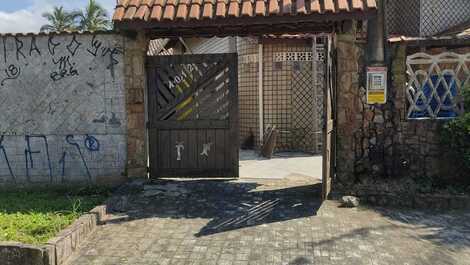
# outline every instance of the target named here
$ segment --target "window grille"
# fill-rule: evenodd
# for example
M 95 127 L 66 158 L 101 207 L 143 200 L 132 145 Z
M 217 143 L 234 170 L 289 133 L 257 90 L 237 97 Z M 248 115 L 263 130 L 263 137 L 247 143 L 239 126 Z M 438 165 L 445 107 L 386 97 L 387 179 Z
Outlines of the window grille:
M 470 85 L 470 54 L 459 54 L 451 52 L 447 52 L 434 55 L 423 53 L 417 53 L 407 57 L 407 70 L 408 80 L 406 94 L 408 105 L 408 110 L 407 117 L 410 119 L 444 119 L 453 118 L 463 113 L 463 102 L 462 91 L 464 87 Z

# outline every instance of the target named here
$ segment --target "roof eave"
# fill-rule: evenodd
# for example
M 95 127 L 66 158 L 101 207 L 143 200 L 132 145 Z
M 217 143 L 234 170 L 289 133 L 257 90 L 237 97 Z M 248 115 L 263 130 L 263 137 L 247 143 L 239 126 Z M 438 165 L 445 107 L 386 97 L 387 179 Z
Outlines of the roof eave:
M 294 32 L 304 32 L 302 28 L 294 29 L 299 26 L 304 25 L 312 25 L 316 24 L 321 25 L 328 25 L 334 22 L 350 20 L 366 20 L 375 17 L 377 13 L 375 9 L 371 9 L 366 11 L 350 11 L 346 12 L 300 15 L 292 15 L 284 16 L 280 15 L 274 16 L 234 17 L 209 19 L 193 20 L 186 21 L 182 20 L 172 21 L 155 21 L 131 20 L 115 21 L 115 26 L 117 29 L 124 30 L 138 31 L 142 30 L 156 32 L 160 33 L 162 37 L 175 36 L 185 36 L 190 32 L 192 36 L 205 35 L 210 35 L 219 32 L 225 35 L 239 35 L 234 31 L 238 28 L 243 28 L 245 32 L 250 32 L 250 28 L 258 28 L 254 34 L 258 34 L 261 28 L 266 30 L 265 34 L 273 32 L 277 28 L 293 27 L 293 29 L 285 33 Z

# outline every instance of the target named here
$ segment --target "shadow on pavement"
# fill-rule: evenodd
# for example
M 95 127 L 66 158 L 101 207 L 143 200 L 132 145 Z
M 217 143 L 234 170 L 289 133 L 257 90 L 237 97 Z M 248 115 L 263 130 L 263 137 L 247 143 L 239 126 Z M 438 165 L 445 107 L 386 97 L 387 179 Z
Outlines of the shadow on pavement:
M 166 180 L 156 182 L 154 191 L 156 195 L 151 197 L 145 197 L 140 194 L 129 199 L 129 207 L 124 218 L 111 220 L 106 223 L 116 223 L 145 218 L 161 218 L 184 219 L 199 218 L 211 220 L 194 235 L 200 237 L 243 228 L 307 217 L 315 216 L 321 205 L 320 195 L 321 191 L 321 183 L 316 184 L 288 187 L 278 189 L 262 190 L 256 189 L 261 185 L 257 183 L 237 182 L 225 180 L 218 181 L 210 180 L 188 180 L 180 181 Z
M 404 230 L 408 229 L 418 233 L 421 239 L 431 242 L 438 246 L 444 246 L 458 249 L 469 248 L 470 246 L 470 212 L 465 210 L 453 211 L 422 210 L 404 209 L 393 209 L 374 207 L 373 210 L 374 210 L 386 218 L 398 228 L 398 227 Z

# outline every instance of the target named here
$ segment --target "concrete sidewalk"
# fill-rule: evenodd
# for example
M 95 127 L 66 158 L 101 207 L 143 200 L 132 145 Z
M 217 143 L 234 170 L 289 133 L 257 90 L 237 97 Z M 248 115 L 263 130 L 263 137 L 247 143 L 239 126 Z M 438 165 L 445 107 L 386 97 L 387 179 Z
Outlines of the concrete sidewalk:
M 126 212 L 113 214 L 108 222 L 101 226 L 70 261 L 70 265 L 98 264 L 103 265 L 166 265 L 170 264 L 231 265 L 300 265 L 311 264 L 352 265 L 356 264 L 379 265 L 395 264 L 406 265 L 428 265 L 435 264 L 470 265 L 470 212 L 426 212 L 411 210 L 390 210 L 379 208 L 342 208 L 334 201 L 320 202 L 320 183 L 294 180 L 242 181 L 209 181 L 205 180 L 165 181 L 146 186 L 144 191 L 128 196 L 128 204 L 122 207 Z
M 303 177 L 312 181 L 321 181 L 322 177 L 322 155 L 317 155 L 315 156 L 303 153 L 288 152 L 278 153 L 275 154 L 272 159 L 267 159 L 258 155 L 257 151 L 249 150 L 240 150 L 240 178 L 257 179 L 282 179 L 290 177 Z

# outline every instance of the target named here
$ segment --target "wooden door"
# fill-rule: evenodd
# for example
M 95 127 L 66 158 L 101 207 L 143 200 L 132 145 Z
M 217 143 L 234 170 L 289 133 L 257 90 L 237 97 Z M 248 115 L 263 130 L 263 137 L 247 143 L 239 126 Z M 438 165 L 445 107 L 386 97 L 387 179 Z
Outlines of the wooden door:
M 238 177 L 238 154 L 239 146 L 237 78 L 237 54 L 205 54 L 203 55 L 182 55 L 149 57 L 147 65 L 148 83 L 148 102 L 149 120 L 148 125 L 149 143 L 150 177 Z
M 331 36 L 328 40 L 326 55 L 327 53 L 326 74 L 326 82 L 324 94 L 324 113 L 325 117 L 324 122 L 323 166 L 322 193 L 322 199 L 326 200 L 331 190 L 332 181 L 335 171 L 335 131 L 336 87 L 336 79 L 335 60 L 332 48 Z

